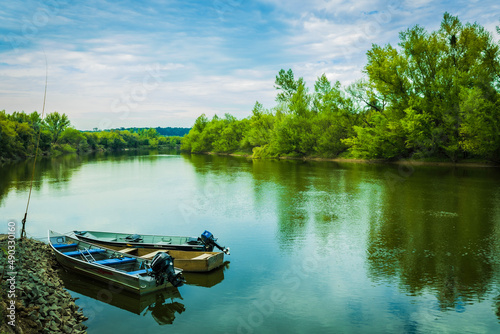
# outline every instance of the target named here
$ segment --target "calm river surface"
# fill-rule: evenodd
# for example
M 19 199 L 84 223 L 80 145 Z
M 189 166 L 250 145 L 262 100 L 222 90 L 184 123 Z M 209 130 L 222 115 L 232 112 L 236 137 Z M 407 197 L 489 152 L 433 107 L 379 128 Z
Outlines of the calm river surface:
M 37 167 L 27 226 L 28 236 L 44 237 L 49 229 L 61 232 L 80 230 L 124 231 L 132 233 L 198 236 L 206 229 L 211 231 L 222 244 L 232 249 L 226 266 L 210 274 L 185 274 L 188 283 L 178 289 L 144 297 L 116 293 L 93 281 L 80 279 L 68 272 L 62 279 L 89 319 L 86 323 L 89 333 L 430 333 L 500 333 L 500 170 L 493 168 L 376 165 L 347 163 L 259 160 L 231 157 L 125 152 L 117 155 L 73 156 L 42 160 Z M 0 167 L 0 232 L 6 232 L 9 219 L 19 223 L 26 208 L 31 164 L 21 163 Z

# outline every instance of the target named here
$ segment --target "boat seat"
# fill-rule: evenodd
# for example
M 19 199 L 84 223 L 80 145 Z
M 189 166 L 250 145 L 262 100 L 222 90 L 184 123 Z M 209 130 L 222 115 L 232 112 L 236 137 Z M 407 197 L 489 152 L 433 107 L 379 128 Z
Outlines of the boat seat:
M 67 252 L 63 252 L 63 254 L 72 257 L 77 256 L 83 254 L 83 253 L 86 254 L 90 253 L 91 254 L 96 254 L 105 252 L 105 250 L 103 249 L 89 249 L 84 251 L 80 250 L 73 251 Z
M 121 253 L 128 254 L 133 252 L 137 250 L 137 248 L 126 248 L 118 251 Z
M 210 255 L 212 254 L 205 253 L 203 254 L 202 254 L 196 257 L 192 258 L 192 260 L 202 260 L 207 259 L 212 256 Z
M 123 264 L 135 262 L 136 260 L 135 258 L 127 257 L 124 257 L 120 258 L 107 259 L 96 261 L 94 263 L 108 266 L 113 265 Z
M 151 271 L 151 269 L 143 269 L 139 270 L 130 272 L 127 272 L 127 274 L 132 275 L 137 275 L 146 274 L 146 273 Z
M 152 259 L 157 253 L 164 252 L 164 250 L 156 250 L 158 251 L 154 251 L 150 253 L 146 254 L 142 256 L 141 257 L 145 259 Z
M 56 249 L 62 249 L 76 247 L 77 245 L 76 243 L 73 243 L 69 244 L 53 244 L 52 246 Z

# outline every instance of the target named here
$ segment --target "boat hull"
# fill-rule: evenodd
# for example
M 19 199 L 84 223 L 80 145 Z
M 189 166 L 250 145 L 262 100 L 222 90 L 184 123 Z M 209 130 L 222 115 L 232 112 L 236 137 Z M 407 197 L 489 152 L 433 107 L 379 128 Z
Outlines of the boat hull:
M 97 241 L 102 245 L 109 247 L 114 246 L 119 247 L 150 248 L 171 250 L 194 251 L 212 251 L 213 247 L 206 246 L 202 243 L 197 241 L 197 238 L 180 236 L 141 235 L 142 239 L 141 241 L 126 240 L 131 234 L 124 233 L 103 232 L 97 231 L 74 231 L 75 236 L 79 239 L 84 241 L 96 243 Z

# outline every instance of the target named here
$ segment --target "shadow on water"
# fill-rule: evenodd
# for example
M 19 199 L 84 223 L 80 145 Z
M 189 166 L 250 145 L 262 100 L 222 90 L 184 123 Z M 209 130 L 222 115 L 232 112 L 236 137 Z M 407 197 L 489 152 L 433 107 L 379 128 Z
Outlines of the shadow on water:
M 59 274 L 67 290 L 92 298 L 96 304 L 90 303 L 80 305 L 83 309 L 87 317 L 91 317 L 103 308 L 98 305 L 99 301 L 138 315 L 150 315 L 159 325 L 172 324 L 176 318 L 176 314 L 182 314 L 185 310 L 185 306 L 181 303 L 174 300 L 182 298 L 177 288 L 170 288 L 145 295 L 134 294 L 103 282 L 79 275 L 69 271 L 60 270 Z

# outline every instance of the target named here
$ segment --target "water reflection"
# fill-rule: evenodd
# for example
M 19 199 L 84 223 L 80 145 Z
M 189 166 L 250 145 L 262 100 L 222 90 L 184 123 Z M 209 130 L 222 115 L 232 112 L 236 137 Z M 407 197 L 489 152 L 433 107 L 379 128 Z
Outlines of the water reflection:
M 74 175 L 84 164 L 93 163 L 97 161 L 120 162 L 125 162 L 134 159 L 152 161 L 159 159 L 160 155 L 179 153 L 174 150 L 128 150 L 116 152 L 96 152 L 83 155 L 71 154 L 55 157 L 41 157 L 37 159 L 34 175 L 33 190 L 40 191 L 44 181 L 55 187 L 65 187 Z M 33 159 L 23 161 L 3 164 L 0 164 L 0 206 L 5 197 L 10 191 L 15 190 L 21 192 L 25 192 L 27 197 L 33 170 Z
M 304 246 L 311 231 L 315 233 L 315 240 L 323 244 L 338 239 L 342 229 L 350 229 L 346 236 L 351 239 L 349 247 L 365 249 L 368 275 L 373 282 L 396 282 L 409 295 L 418 295 L 430 290 L 436 297 L 441 310 L 463 311 L 466 305 L 485 298 L 492 293 L 493 276 L 500 261 L 498 253 L 499 245 L 498 239 L 500 228 L 498 224 L 500 177 L 499 170 L 492 168 L 462 168 L 419 166 L 402 168 L 396 165 L 383 165 L 298 161 L 253 160 L 225 157 L 192 155 L 184 157 L 192 163 L 196 170 L 206 176 L 220 173 L 224 175 L 234 166 L 253 180 L 254 204 L 260 209 L 272 204 L 277 215 L 277 240 L 282 250 L 299 249 Z M 496 301 L 494 307 L 497 313 L 500 302 Z
M 207 273 L 183 272 L 183 275 L 186 280 L 186 284 L 210 288 L 220 283 L 224 280 L 224 271 L 229 268 L 229 261 L 226 261 L 222 266 L 218 268 Z
M 451 309 L 462 310 L 464 305 L 483 298 L 490 291 L 494 268 L 494 263 L 498 261 L 496 252 L 495 225 L 491 215 L 493 207 L 498 206 L 494 194 L 497 188 L 478 185 L 481 180 L 470 176 L 478 171 L 426 168 L 422 167 L 414 177 L 401 184 L 392 191 L 386 188 L 382 193 L 383 206 L 377 219 L 371 221 L 367 249 L 367 254 L 370 276 L 375 281 L 398 279 L 405 290 L 410 294 L 417 295 L 427 288 L 434 290 L 441 310 Z
M 500 295 L 498 295 L 495 299 L 495 305 L 494 303 L 495 313 L 499 321 L 500 324 Z
M 176 314 L 182 314 L 185 310 L 185 306 L 174 299 L 182 299 L 182 298 L 177 288 L 170 288 L 144 295 L 134 294 L 109 285 L 103 282 L 94 280 L 90 278 L 81 276 L 69 271 L 60 270 L 59 274 L 64 283 L 66 289 L 91 298 L 97 302 L 102 302 L 138 315 L 145 316 L 149 314 L 159 325 L 172 324 L 176 318 Z M 78 303 L 83 308 L 84 312 L 89 318 L 96 313 L 102 308 L 96 304 L 88 303 Z
M 151 323 L 152 332 L 163 330 L 156 323 L 168 323 L 175 319 L 176 332 L 194 332 L 202 326 L 212 326 L 223 332 L 246 331 L 325 332 L 497 332 L 500 319 L 500 173 L 494 169 L 415 166 L 414 171 L 401 174 L 398 166 L 325 162 L 250 160 L 244 158 L 190 155 L 170 159 L 159 155 L 139 156 L 135 151 L 122 154 L 92 157 L 81 170 L 78 163 L 66 167 L 73 170 L 68 191 L 59 192 L 56 183 L 46 187 L 50 177 L 65 179 L 60 171 L 43 179 L 45 186 L 39 199 L 44 201 L 37 220 L 59 230 L 82 228 L 135 230 L 142 233 L 168 230 L 178 234 L 210 227 L 235 248 L 231 271 L 218 270 L 206 275 L 185 273 L 188 284 L 179 289 L 185 299 L 180 303 L 179 297 L 162 296 L 145 301 L 135 299 L 119 302 L 121 295 L 103 299 L 118 299 L 117 308 L 98 301 L 97 291 L 79 301 L 89 312 L 99 305 L 101 312 L 88 324 L 100 331 L 121 325 L 126 333 L 144 319 L 141 325 Z M 25 201 L 9 195 L 1 211 Z M 132 313 L 142 315 L 122 322 L 123 312 L 118 307 L 129 308 Z M 282 291 L 285 303 L 273 303 L 273 294 Z M 25 172 L 12 178 L 30 178 L 28 167 Z M 85 286 L 84 294 L 94 282 Z M 184 312 L 186 307 L 194 316 Z
M 229 176 L 233 172 L 250 171 L 248 170 L 251 165 L 252 160 L 247 158 L 241 157 L 225 156 L 190 154 L 182 154 L 181 156 L 192 164 L 197 174 L 204 175 L 209 173 L 217 175 Z
M 72 175 L 91 157 L 87 156 L 83 157 L 76 155 L 67 155 L 55 158 L 42 157 L 38 159 L 34 173 L 33 190 L 40 191 L 43 179 L 52 184 L 62 184 L 73 176 Z M 33 171 L 33 159 L 20 162 L 0 165 L 0 206 L 4 198 L 11 190 L 16 190 L 22 192 L 26 192 L 27 196 Z

